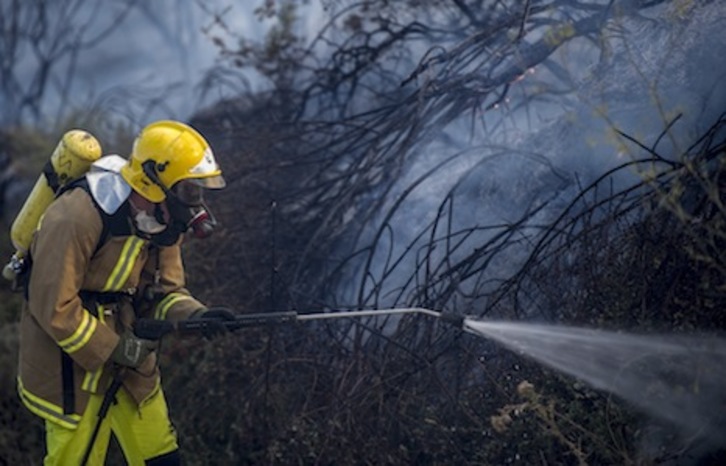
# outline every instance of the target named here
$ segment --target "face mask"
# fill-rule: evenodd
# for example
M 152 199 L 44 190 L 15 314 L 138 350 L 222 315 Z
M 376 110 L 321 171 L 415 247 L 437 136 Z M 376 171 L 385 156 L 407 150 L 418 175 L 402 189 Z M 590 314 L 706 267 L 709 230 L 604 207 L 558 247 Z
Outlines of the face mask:
M 193 236 L 201 239 L 206 238 L 211 235 L 217 224 L 211 213 L 205 205 L 203 205 L 196 208 L 189 209 L 189 219 L 186 224 L 188 229 L 192 232 Z
M 150 234 L 150 235 L 157 234 L 165 230 L 167 227 L 166 225 L 162 224 L 154 217 L 148 214 L 146 211 L 142 210 L 137 213 L 134 218 L 134 222 L 137 229 L 143 233 Z
M 173 187 L 170 193 L 167 197 L 167 207 L 172 217 L 184 226 L 184 231 L 191 230 L 192 234 L 197 238 L 206 238 L 212 233 L 216 225 L 215 219 L 204 202 L 202 188 L 192 182 L 186 180 L 178 183 Z

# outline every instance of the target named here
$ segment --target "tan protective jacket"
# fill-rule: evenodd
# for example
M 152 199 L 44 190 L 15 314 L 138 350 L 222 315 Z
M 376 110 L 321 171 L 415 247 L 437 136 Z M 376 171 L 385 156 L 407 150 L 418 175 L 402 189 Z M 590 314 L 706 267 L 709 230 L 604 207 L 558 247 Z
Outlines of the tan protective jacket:
M 109 359 L 122 331 L 129 328 L 136 317 L 177 320 L 184 319 L 204 306 L 186 291 L 180 244 L 160 248 L 137 236 L 110 236 L 97 250 L 104 229 L 101 215 L 88 192 L 79 187 L 63 194 L 48 207 L 40 223 L 31 247 L 33 263 L 28 288 L 29 298 L 22 312 L 20 328 L 20 353 L 18 387 L 22 401 L 29 410 L 45 419 L 72 429 L 77 426 L 91 393 L 105 393 L 115 369 Z M 155 352 L 137 369 L 125 368 L 123 385 L 139 404 L 159 387 L 159 376 Z M 79 295 L 89 292 L 124 292 L 128 297 L 118 297 L 119 293 L 100 295 L 104 297 L 114 296 L 111 303 L 95 305 L 87 299 L 84 303 Z M 145 287 L 156 282 L 162 291 L 154 300 L 142 300 Z

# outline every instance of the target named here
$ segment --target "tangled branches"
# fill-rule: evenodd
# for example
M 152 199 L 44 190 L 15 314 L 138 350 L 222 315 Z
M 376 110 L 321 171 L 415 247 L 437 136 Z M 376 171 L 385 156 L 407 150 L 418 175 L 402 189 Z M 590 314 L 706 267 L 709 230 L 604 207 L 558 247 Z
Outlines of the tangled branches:
M 235 300 L 241 308 L 285 307 L 304 312 L 322 307 L 372 308 L 411 305 L 484 316 L 543 320 L 625 328 L 692 328 L 719 321 L 714 312 L 723 301 L 712 285 L 720 276 L 720 257 L 711 253 L 721 240 L 718 160 L 723 150 L 722 119 L 684 153 L 663 145 L 679 120 L 667 120 L 652 141 L 631 135 L 628 125 L 593 126 L 601 134 L 615 133 L 616 143 L 603 150 L 617 164 L 583 177 L 551 155 L 579 151 L 582 157 L 596 153 L 581 134 L 566 139 L 593 108 L 582 111 L 527 138 L 513 122 L 545 98 L 569 91 L 594 94 L 599 82 L 586 89 L 574 79 L 555 79 L 567 74 L 554 52 L 577 39 L 590 39 L 605 61 L 610 53 L 600 34 L 621 25 L 614 17 L 638 21 L 647 9 L 662 2 L 557 3 L 561 8 L 551 11 L 552 2 L 501 2 L 431 2 L 421 11 L 441 13 L 444 23 L 427 23 L 423 16 L 385 15 L 393 10 L 344 10 L 324 29 L 351 32 L 340 36 L 321 34 L 314 44 L 334 48 L 328 60 L 296 69 L 266 65 L 265 73 L 286 85 L 283 92 L 226 102 L 195 121 L 213 140 L 220 154 L 233 153 L 236 178 L 225 214 L 224 256 L 205 280 L 208 292 Z M 252 421 L 237 413 L 222 413 L 245 434 L 231 435 L 229 446 L 251 435 L 268 461 L 292 461 L 311 456 L 351 463 L 362 457 L 373 463 L 500 462 L 510 459 L 507 446 L 490 446 L 482 452 L 482 436 L 492 435 L 488 418 L 497 407 L 509 404 L 519 379 L 526 378 L 563 401 L 573 415 L 563 448 L 549 449 L 549 437 L 535 430 L 511 432 L 510 441 L 529 435 L 526 462 L 539 462 L 538 452 L 554 461 L 577 445 L 578 457 L 606 463 L 630 462 L 637 425 L 632 416 L 595 394 L 586 395 L 514 355 L 501 354 L 491 343 L 463 339 L 457 332 L 429 320 L 408 317 L 347 321 L 249 336 L 267 352 L 264 361 L 249 360 L 244 349 L 230 342 L 224 349 L 241 363 L 220 396 L 227 399 L 244 383 Z M 415 61 L 403 43 L 423 37 L 436 39 L 440 43 Z M 547 78 L 529 72 L 533 66 L 547 70 Z M 245 274 L 242 283 L 219 278 Z M 255 60 L 253 46 L 240 59 Z M 376 439 L 353 446 L 350 438 Z M 203 257 L 220 257 L 206 245 Z M 300 53 L 303 61 L 312 55 L 311 48 Z M 487 16 L 474 6 L 490 6 Z M 508 112 L 493 113 L 498 104 Z

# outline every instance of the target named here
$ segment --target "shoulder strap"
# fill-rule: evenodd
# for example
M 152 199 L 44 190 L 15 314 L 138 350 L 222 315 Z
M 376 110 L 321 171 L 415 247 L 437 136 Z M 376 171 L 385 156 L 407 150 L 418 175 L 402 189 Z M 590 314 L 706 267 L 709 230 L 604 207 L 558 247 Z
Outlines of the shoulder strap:
M 93 254 L 95 254 L 111 236 L 128 236 L 132 234 L 131 226 L 128 221 L 128 202 L 124 202 L 118 210 L 113 214 L 109 215 L 98 205 L 92 194 L 86 177 L 84 176 L 62 187 L 58 192 L 56 198 L 68 191 L 78 188 L 82 189 L 88 193 L 102 220 L 102 232 Z

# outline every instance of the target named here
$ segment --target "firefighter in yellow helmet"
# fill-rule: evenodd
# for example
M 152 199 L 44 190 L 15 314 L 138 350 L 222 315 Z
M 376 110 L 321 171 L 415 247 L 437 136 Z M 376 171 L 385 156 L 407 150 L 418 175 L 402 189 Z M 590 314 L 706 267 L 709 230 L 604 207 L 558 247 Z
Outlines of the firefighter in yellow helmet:
M 45 421 L 47 450 L 44 465 L 103 464 L 111 433 L 117 438 L 129 465 L 180 465 L 176 434 L 170 422 L 159 376 L 155 342 L 136 337 L 131 330 L 135 318 L 146 317 L 176 321 L 204 316 L 225 328 L 221 322 L 235 317 L 224 308 L 208 308 L 186 290 L 180 245 L 186 231 L 206 237 L 215 224 L 203 200 L 203 190 L 224 188 L 222 173 L 206 140 L 192 127 L 176 121 L 159 121 L 146 126 L 136 138 L 129 160 L 113 154 L 98 159 L 83 179 L 71 185 L 50 204 L 40 221 L 30 247 L 31 266 L 27 275 L 27 300 L 22 313 L 18 389 L 23 404 Z

